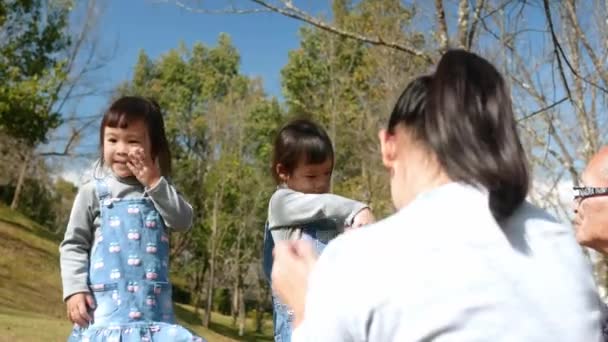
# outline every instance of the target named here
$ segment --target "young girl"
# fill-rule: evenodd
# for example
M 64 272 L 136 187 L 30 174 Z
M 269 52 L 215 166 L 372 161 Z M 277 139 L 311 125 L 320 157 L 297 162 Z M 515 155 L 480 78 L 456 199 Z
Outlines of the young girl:
M 75 200 L 64 239 L 60 246 L 63 292 L 68 318 L 76 325 L 68 341 L 203 341 L 182 327 L 175 325 L 169 279 L 169 230 L 183 231 L 190 228 L 192 220 L 192 207 L 182 198 L 168 181 L 171 163 L 168 143 L 165 135 L 163 119 L 159 106 L 153 101 L 138 97 L 124 97 L 114 102 L 104 116 L 100 128 L 101 155 L 94 179 L 82 186 Z
M 317 253 L 321 253 L 330 240 L 347 229 L 361 226 L 375 221 L 367 204 L 329 193 L 331 175 L 334 167 L 334 154 L 332 144 L 327 134 L 320 126 L 308 120 L 300 119 L 289 123 L 280 130 L 275 141 L 272 172 L 278 188 L 270 199 L 267 224 L 265 230 L 264 253 L 264 271 L 269 280 L 272 264 L 272 251 L 275 241 L 304 239 L 313 240 Z M 273 295 L 273 319 L 276 341 L 290 341 L 293 315 L 290 310 Z

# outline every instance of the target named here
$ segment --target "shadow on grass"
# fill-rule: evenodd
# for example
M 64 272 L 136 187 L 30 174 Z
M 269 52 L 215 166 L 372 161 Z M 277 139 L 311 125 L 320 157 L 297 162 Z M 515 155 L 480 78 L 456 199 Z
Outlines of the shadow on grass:
M 50 241 L 56 242 L 60 242 L 62 240 L 62 236 L 60 234 L 56 234 L 39 224 L 33 221 L 22 214 L 16 211 L 12 210 L 8 208 L 3 205 L 0 205 L 0 221 L 5 223 L 14 225 L 24 229 L 28 231 L 41 238 L 46 239 Z
M 230 322 L 220 323 L 214 320 L 213 315 L 212 316 L 212 321 L 209 325 L 209 330 L 226 337 L 239 341 L 248 341 L 273 342 L 273 337 L 260 333 L 256 333 L 246 330 L 244 336 L 238 336 L 238 326 L 232 326 Z M 175 305 L 174 310 L 177 318 L 187 324 L 193 326 L 202 326 L 202 317 L 195 314 L 191 311 L 184 308 L 179 305 Z M 201 310 L 201 315 L 205 311 Z
M 248 331 L 245 332 L 244 336 L 238 336 L 238 327 L 227 326 L 214 322 L 210 322 L 209 329 L 217 333 L 230 338 L 240 341 L 266 341 L 271 342 L 274 340 L 270 337 L 262 334 L 253 333 Z
M 174 305 L 174 312 L 177 318 L 182 321 L 190 325 L 197 326 L 201 326 L 202 322 L 201 318 L 193 312 L 182 307 L 182 306 L 178 305 Z

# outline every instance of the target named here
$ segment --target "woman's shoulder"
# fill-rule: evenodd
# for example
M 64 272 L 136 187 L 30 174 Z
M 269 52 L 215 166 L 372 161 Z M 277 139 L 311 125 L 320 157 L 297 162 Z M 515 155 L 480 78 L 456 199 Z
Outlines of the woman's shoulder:
M 573 237 L 573 233 L 572 229 L 563 224 L 547 211 L 525 200 L 515 211 L 511 216 L 504 221 L 501 225 L 509 230 L 525 230 L 527 234 L 540 234 L 549 233 L 553 234 L 557 232 L 570 233 Z

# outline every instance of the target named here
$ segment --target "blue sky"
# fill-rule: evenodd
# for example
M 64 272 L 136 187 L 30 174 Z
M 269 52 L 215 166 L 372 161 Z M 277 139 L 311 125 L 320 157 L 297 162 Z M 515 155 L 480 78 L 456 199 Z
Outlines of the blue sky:
M 122 81 L 130 79 L 138 52 L 142 49 L 153 59 L 175 47 L 182 41 L 189 47 L 199 41 L 207 45 L 214 45 L 220 33 L 228 33 L 241 56 L 241 71 L 248 76 L 260 76 L 269 95 L 281 97 L 280 71 L 287 62 L 288 52 L 299 45 L 299 29 L 304 23 L 275 13 L 265 13 L 234 15 L 230 14 L 203 14 L 190 12 L 177 6 L 174 0 L 97 0 L 101 8 L 97 33 L 101 41 L 100 53 L 114 55 L 106 67 L 95 76 L 95 80 L 103 90 L 111 90 Z M 295 4 L 312 14 L 329 16 L 331 0 L 298 0 Z M 100 111 L 107 105 L 107 98 L 98 96 L 79 103 L 76 112 L 81 115 L 90 115 Z M 201 3 L 207 7 L 216 4 L 216 9 L 231 3 L 245 7 L 252 7 L 251 2 L 247 0 L 180 0 L 191 6 Z M 449 25 L 453 30 L 456 8 L 447 1 L 446 8 Z M 433 31 L 433 26 L 426 27 L 433 20 L 427 21 L 417 21 L 418 29 Z M 425 8 L 426 15 L 434 16 L 434 8 Z M 532 18 L 540 13 L 529 13 Z
M 274 13 L 263 13 L 238 15 L 230 14 L 203 14 L 190 12 L 177 6 L 173 0 L 98 0 L 101 6 L 97 35 L 100 37 L 100 54 L 113 55 L 106 67 L 93 76 L 94 82 L 100 90 L 110 91 L 123 81 L 130 79 L 139 52 L 142 48 L 153 59 L 177 46 L 182 40 L 189 48 L 197 41 L 214 46 L 220 33 L 228 33 L 241 56 L 241 70 L 245 75 L 262 77 L 266 92 L 270 95 L 280 97 L 281 93 L 280 71 L 287 62 L 289 51 L 299 46 L 299 28 L 304 24 L 296 20 Z M 101 113 L 108 105 L 108 98 L 102 95 L 86 98 L 65 108 L 66 115 L 74 113 L 79 116 L 88 116 Z M 329 16 L 330 0 L 298 0 L 296 4 L 312 14 Z M 95 151 L 97 147 L 97 133 L 98 123 L 95 123 L 83 138 L 78 151 Z M 199 3 L 220 6 L 231 3 L 226 0 L 181 0 L 193 6 Z M 78 173 L 90 161 L 79 159 L 70 164 L 70 172 Z M 456 8 L 446 2 L 449 25 L 453 30 Z M 434 27 L 427 27 L 432 20 L 425 23 L 423 19 L 420 29 L 432 31 Z M 542 15 L 533 12 L 530 19 L 534 21 L 542 20 Z M 233 2 L 251 7 L 249 0 L 239 0 Z M 54 150 L 62 148 L 62 140 L 50 147 Z M 434 16 L 434 8 L 426 8 L 426 15 Z M 64 136 L 68 133 L 64 128 L 56 133 Z
M 273 13 L 262 13 L 241 15 L 192 13 L 177 6 L 170 0 L 166 2 L 151 0 L 108 0 L 100 24 L 100 33 L 109 48 L 117 41 L 116 56 L 111 62 L 107 75 L 108 80 L 114 83 L 130 78 L 139 49 L 143 49 L 153 58 L 177 46 L 182 39 L 189 47 L 198 40 L 206 45 L 214 45 L 220 33 L 228 33 L 241 54 L 242 72 L 248 75 L 262 77 L 268 93 L 272 95 L 280 95 L 280 70 L 287 61 L 288 51 L 297 47 L 299 42 L 298 29 L 302 23 Z M 323 6 L 310 9 L 317 13 L 321 13 Z M 227 3 L 229 2 L 215 0 L 202 2 L 206 4 L 213 2 Z M 327 4 L 325 1 L 315 0 L 318 5 Z M 194 4 L 199 1 L 188 1 Z
M 241 56 L 241 72 L 246 75 L 262 77 L 267 95 L 280 97 L 281 92 L 280 71 L 287 62 L 289 51 L 298 47 L 300 22 L 274 13 L 236 14 L 208 14 L 194 13 L 179 7 L 171 0 L 100 0 L 99 24 L 96 33 L 100 41 L 99 55 L 113 55 L 105 67 L 91 76 L 99 90 L 110 91 L 123 81 L 130 79 L 139 52 L 142 48 L 150 57 L 156 58 L 176 46 L 182 41 L 190 48 L 195 42 L 201 42 L 206 45 L 215 45 L 220 33 L 228 33 Z M 88 97 L 78 101 L 74 101 L 63 110 L 66 115 L 89 116 L 101 113 L 108 105 L 108 99 L 106 95 Z M 97 122 L 83 138 L 78 151 L 94 151 L 97 147 Z M 329 1 L 315 0 L 298 2 L 299 6 L 316 14 L 327 14 Z M 89 163 L 85 160 L 75 160 L 69 172 L 80 173 L 72 169 L 80 169 Z M 51 143 L 50 149 L 61 149 L 64 140 L 60 139 L 55 143 Z M 61 129 L 56 132 L 56 136 L 67 135 L 66 129 Z M 212 0 L 216 3 L 225 4 L 230 2 L 221 0 Z M 194 6 L 199 1 L 183 1 Z M 249 7 L 248 1 L 239 1 Z

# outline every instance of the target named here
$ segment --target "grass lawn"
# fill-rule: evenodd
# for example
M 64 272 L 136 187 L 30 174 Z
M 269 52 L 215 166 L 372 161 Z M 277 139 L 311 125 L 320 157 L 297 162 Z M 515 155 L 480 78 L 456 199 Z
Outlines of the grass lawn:
M 61 289 L 58 246 L 60 238 L 21 215 L 0 205 L 0 280 L 0 342 L 16 341 L 66 341 L 72 327 L 65 317 L 65 307 L 61 299 Z M 203 311 L 197 316 L 191 306 L 176 303 L 175 310 L 178 322 L 211 342 L 248 341 L 272 341 L 272 327 L 270 322 L 265 322 L 262 334 L 255 334 L 253 320 L 247 319 L 245 336 L 239 337 L 237 327 L 232 326 L 232 318 L 212 312 L 212 319 L 209 329 L 205 328 L 200 324 Z

